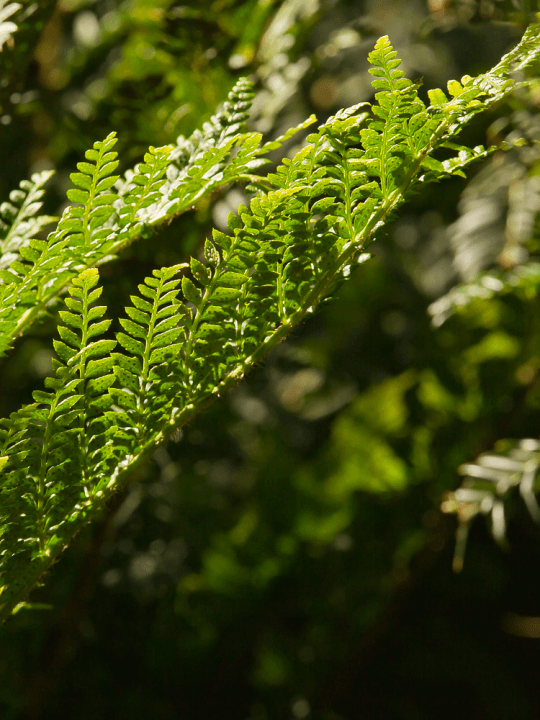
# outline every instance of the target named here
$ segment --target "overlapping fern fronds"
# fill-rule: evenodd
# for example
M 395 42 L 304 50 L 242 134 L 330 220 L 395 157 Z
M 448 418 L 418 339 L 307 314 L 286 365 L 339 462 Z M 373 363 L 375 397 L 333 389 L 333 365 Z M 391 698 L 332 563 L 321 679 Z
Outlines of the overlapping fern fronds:
M 3 350 L 71 282 L 55 347 L 58 357 L 54 377 L 46 382 L 50 391 L 36 394 L 34 404 L 20 410 L 0 425 L 0 508 L 3 534 L 0 540 L 0 614 L 3 618 L 21 601 L 83 522 L 87 521 L 169 435 L 244 376 L 257 363 L 322 301 L 355 265 L 367 259 L 366 248 L 415 187 L 460 171 L 487 151 L 448 144 L 464 122 L 510 89 L 507 58 L 489 75 L 449 85 L 453 99 L 432 95 L 432 107 L 424 106 L 413 83 L 404 77 L 388 38 L 380 38 L 370 56 L 377 94 L 373 109 L 366 102 L 338 113 L 307 138 L 306 146 L 265 178 L 256 179 L 251 172 L 274 144 L 260 145 L 260 135 L 238 133 L 250 98 L 247 84 L 238 84 L 231 104 L 195 137 L 176 148 L 151 149 L 140 166 L 121 180 L 112 175 L 117 166 L 114 134 L 94 145 L 72 178 L 76 187 L 68 193 L 72 203 L 47 241 L 32 238 L 27 245 L 29 252 L 2 272 L 0 323 Z M 113 352 L 113 339 L 94 340 L 109 327 L 102 308 L 91 305 L 98 296 L 96 267 L 154 225 L 193 204 L 205 192 L 231 180 L 247 180 L 261 188 L 248 206 L 229 216 L 229 233 L 214 231 L 199 259 L 193 257 L 188 266 L 159 269 L 138 288 L 116 334 L 120 352 Z M 522 62 L 540 52 L 537 26 L 530 28 L 511 61 Z M 456 156 L 440 163 L 433 155 L 441 145 L 454 150 Z
M 127 173 L 124 179 L 112 174 L 118 166 L 117 154 L 113 149 L 117 141 L 115 132 L 86 152 L 86 161 L 78 163 L 78 172 L 70 176 L 75 187 L 68 191 L 68 199 L 73 203 L 66 208 L 55 231 L 44 240 L 36 236 L 45 219 L 28 223 L 18 240 L 18 246 L 27 248 L 14 257 L 10 247 L 0 247 L 0 356 L 6 352 L 16 338 L 27 330 L 58 298 L 72 279 L 86 267 L 95 267 L 114 258 L 118 252 L 160 225 L 192 207 L 206 195 L 231 182 L 255 182 L 253 170 L 268 161 L 262 156 L 281 145 L 288 137 L 314 121 L 309 120 L 272 143 L 261 145 L 261 134 L 240 131 L 252 98 L 251 85 L 248 80 L 239 80 L 229 95 L 228 104 L 188 146 L 194 151 L 185 160 L 186 142 L 180 137 L 178 147 L 150 148 L 142 163 Z M 26 218 L 35 216 L 39 208 L 33 203 L 26 211 Z M 42 185 L 46 179 L 43 174 L 32 181 Z

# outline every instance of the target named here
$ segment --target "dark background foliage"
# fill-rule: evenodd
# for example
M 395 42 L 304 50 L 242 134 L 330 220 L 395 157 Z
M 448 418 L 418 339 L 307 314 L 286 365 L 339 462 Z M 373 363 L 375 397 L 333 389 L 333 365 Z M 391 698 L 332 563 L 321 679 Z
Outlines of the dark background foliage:
M 412 199 L 364 264 L 321 311 L 274 351 L 267 362 L 154 456 L 99 522 L 80 534 L 31 599 L 44 609 L 22 610 L 0 631 L 0 714 L 2 718 L 273 720 L 313 718 L 319 720 L 469 718 L 477 720 L 533 719 L 540 716 L 538 681 L 540 606 L 536 577 L 540 534 L 518 500 L 507 505 L 509 551 L 496 546 L 482 520 L 474 523 L 461 576 L 452 573 L 454 518 L 440 514 L 442 494 L 459 486 L 457 467 L 506 437 L 538 437 L 539 323 L 535 288 L 473 302 L 438 328 L 432 326 L 427 307 L 474 269 L 523 261 L 517 250 L 534 252 L 534 224 L 526 238 L 508 240 L 506 208 L 514 168 L 536 168 L 537 158 L 498 153 L 470 174 L 472 181 L 453 179 Z M 314 111 L 322 122 L 341 107 L 371 98 L 366 56 L 378 36 L 388 33 L 412 79 L 423 78 L 425 88 L 444 87 L 448 79 L 487 70 L 518 40 L 534 9 L 531 3 L 466 0 L 209 0 L 182 4 L 169 0 L 62 0 L 38 3 L 1 57 L 10 78 L 0 89 L 0 196 L 5 198 L 20 180 L 39 170 L 55 168 L 46 199 L 46 212 L 59 214 L 74 165 L 92 143 L 116 129 L 124 168 L 139 160 L 147 146 L 166 144 L 202 125 L 241 74 L 253 77 L 258 91 L 250 126 L 273 137 Z M 100 270 L 112 316 L 128 301 L 129 291 L 155 267 L 183 261 L 246 195 L 243 188 L 229 188 Z M 50 370 L 53 316 L 32 330 L 0 364 L 0 412 L 5 415 L 27 401 Z M 466 130 L 464 141 L 471 145 L 499 140 L 515 126 L 536 129 L 540 94 L 513 99 Z

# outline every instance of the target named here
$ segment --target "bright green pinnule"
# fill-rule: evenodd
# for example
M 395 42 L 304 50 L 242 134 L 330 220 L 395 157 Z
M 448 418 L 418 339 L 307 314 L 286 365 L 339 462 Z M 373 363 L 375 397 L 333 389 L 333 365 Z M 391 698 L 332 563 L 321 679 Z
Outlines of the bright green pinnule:
M 54 374 L 34 396 L 35 402 L 0 422 L 0 615 L 4 619 L 25 597 L 81 525 L 90 520 L 168 436 L 239 380 L 316 308 L 353 269 L 369 257 L 365 250 L 413 191 L 457 173 L 487 153 L 483 148 L 464 148 L 453 139 L 467 121 L 509 91 L 512 83 L 508 73 L 540 56 L 540 26 L 530 27 L 521 44 L 487 75 L 449 83 L 450 100 L 440 91 L 433 93 L 430 108 L 418 98 L 417 86 L 404 77 L 388 38 L 381 38 L 370 56 L 376 96 L 373 108 L 365 102 L 339 112 L 308 137 L 306 146 L 266 177 L 255 181 L 251 172 L 272 145 L 261 145 L 258 134 L 240 132 L 250 98 L 247 84 L 236 89 L 232 104 L 197 135 L 173 148 L 151 148 L 140 165 L 120 182 L 111 174 L 117 166 L 114 132 L 86 154 L 88 162 L 80 163 L 69 198 L 74 202 L 36 256 L 9 268 L 0 289 L 0 349 L 5 349 L 67 287 L 70 293 L 60 314 Z M 220 185 L 233 180 L 246 180 L 260 188 L 255 197 L 228 218 L 229 234 L 215 230 L 200 256 L 185 264 L 153 271 L 133 296 L 115 340 L 99 338 L 111 327 L 103 306 L 94 305 L 100 294 L 96 264 L 104 262 L 115 252 Z M 434 156 L 440 148 L 453 150 L 453 156 L 441 162 Z

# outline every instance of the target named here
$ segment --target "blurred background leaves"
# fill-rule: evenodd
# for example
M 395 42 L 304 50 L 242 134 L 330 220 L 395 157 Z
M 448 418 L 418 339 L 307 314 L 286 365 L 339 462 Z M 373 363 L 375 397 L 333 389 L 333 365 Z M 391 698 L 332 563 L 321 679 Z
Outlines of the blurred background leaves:
M 502 553 L 481 521 L 473 525 L 461 576 L 451 573 L 455 521 L 438 510 L 444 493 L 459 486 L 457 468 L 504 438 L 539 437 L 540 327 L 538 309 L 539 88 L 535 84 L 465 130 L 464 141 L 471 146 L 488 141 L 502 147 L 464 180 L 453 179 L 412 199 L 365 263 L 323 308 L 275 350 L 261 368 L 163 448 L 115 501 L 101 523 L 83 532 L 31 600 L 53 609 L 22 609 L 1 632 L 0 705 L 2 718 L 130 718 L 230 720 L 417 718 L 534 719 L 540 715 L 537 675 L 540 602 L 534 575 L 539 553 L 539 531 L 518 499 L 507 502 L 509 551 Z M 250 126 L 273 138 L 314 111 L 321 122 L 339 108 L 372 98 L 367 56 L 378 36 L 388 33 L 411 79 L 423 78 L 424 92 L 463 75 L 486 71 L 513 45 L 538 8 L 523 0 L 208 0 L 183 4 L 172 0 L 62 0 L 24 5 L 18 29 L 4 45 L 1 58 L 6 71 L 0 83 L 0 198 L 33 172 L 54 169 L 44 208 L 53 215 L 61 211 L 70 172 L 90 144 L 116 129 L 124 169 L 140 159 L 147 146 L 169 143 L 203 125 L 241 74 L 251 76 L 258 90 Z M 198 254 L 212 225 L 220 227 L 247 194 L 237 186 L 215 196 L 100 271 L 113 316 L 127 302 L 130 289 L 154 268 Z M 28 400 L 51 368 L 50 337 L 56 319 L 52 316 L 21 342 L 0 366 L 0 411 L 6 415 Z

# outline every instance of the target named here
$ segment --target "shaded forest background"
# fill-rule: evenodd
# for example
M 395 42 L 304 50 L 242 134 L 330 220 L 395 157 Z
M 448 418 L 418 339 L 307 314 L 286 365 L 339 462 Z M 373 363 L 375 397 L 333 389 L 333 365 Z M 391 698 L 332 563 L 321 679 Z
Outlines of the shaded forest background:
M 498 152 L 463 178 L 428 188 L 407 206 L 374 249 L 374 258 L 356 271 L 335 297 L 270 355 L 267 362 L 154 456 L 101 521 L 79 535 L 32 598 L 44 608 L 20 611 L 0 632 L 0 716 L 4 719 L 286 720 L 427 719 L 524 720 L 540 718 L 540 599 L 537 578 L 540 533 L 516 495 L 507 504 L 509 549 L 496 546 L 484 521 L 474 522 L 461 575 L 451 572 L 456 520 L 439 512 L 442 498 L 461 483 L 456 469 L 505 438 L 539 437 L 540 318 L 535 282 L 506 293 L 476 298 L 450 317 L 427 309 L 456 284 L 472 281 L 481 269 L 518 269 L 538 253 L 540 86 L 476 120 L 463 136 L 466 144 L 499 143 L 510 134 L 530 138 L 527 147 Z M 29 20 L 0 54 L 6 72 L 0 84 L 0 199 L 32 172 L 55 169 L 45 201 L 46 212 L 59 215 L 72 170 L 92 143 L 117 130 L 120 156 L 126 167 L 141 159 L 147 147 L 167 144 L 203 125 L 242 74 L 255 80 L 257 93 L 249 127 L 273 138 L 314 112 L 321 122 L 340 108 L 372 98 L 367 55 L 380 35 L 388 34 L 412 80 L 423 77 L 424 88 L 445 87 L 447 80 L 486 71 L 517 42 L 536 9 L 534 3 L 464 0 L 226 0 L 181 3 L 170 0 L 45 0 L 26 6 Z M 117 313 L 135 287 L 153 268 L 185 261 L 247 196 L 236 186 L 214 197 L 101 269 L 106 303 Z M 33 330 L 0 365 L 0 414 L 4 416 L 29 400 L 51 368 L 52 317 Z

